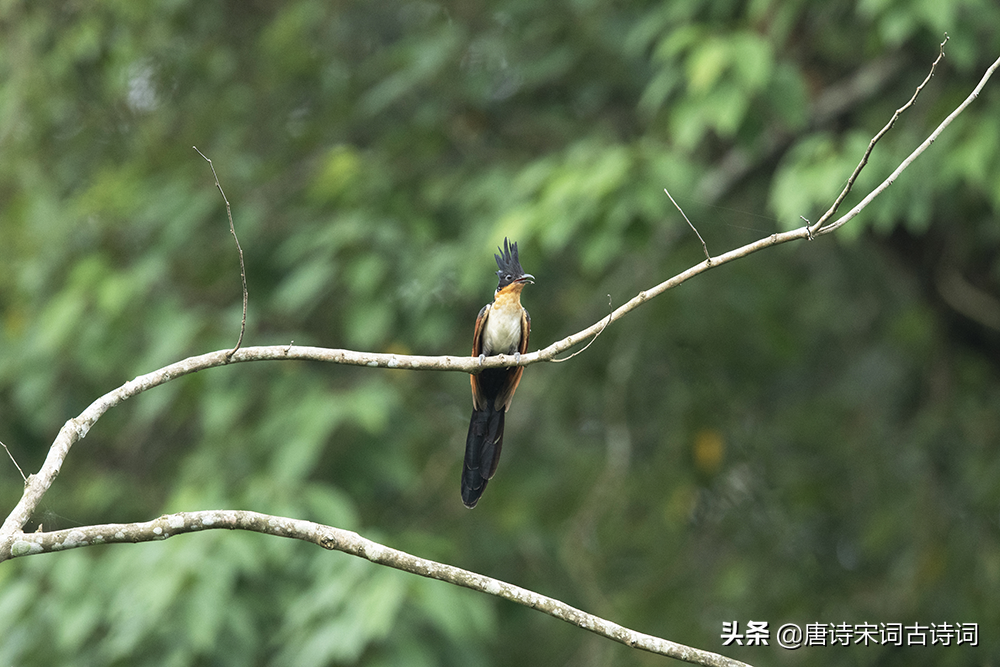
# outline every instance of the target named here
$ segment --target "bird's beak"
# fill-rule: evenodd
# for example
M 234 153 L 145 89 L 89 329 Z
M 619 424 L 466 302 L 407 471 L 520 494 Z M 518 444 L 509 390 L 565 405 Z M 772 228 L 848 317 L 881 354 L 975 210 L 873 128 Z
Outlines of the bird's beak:
M 534 276 L 530 274 L 525 274 L 517 279 L 516 282 L 523 283 L 534 283 Z

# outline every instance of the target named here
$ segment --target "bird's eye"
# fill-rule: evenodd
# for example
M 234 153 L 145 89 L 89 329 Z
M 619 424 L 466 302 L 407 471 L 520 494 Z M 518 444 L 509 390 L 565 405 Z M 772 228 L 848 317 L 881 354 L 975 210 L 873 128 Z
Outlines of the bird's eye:
M 510 274 L 506 274 L 505 277 L 506 280 L 510 280 L 512 279 L 512 275 Z

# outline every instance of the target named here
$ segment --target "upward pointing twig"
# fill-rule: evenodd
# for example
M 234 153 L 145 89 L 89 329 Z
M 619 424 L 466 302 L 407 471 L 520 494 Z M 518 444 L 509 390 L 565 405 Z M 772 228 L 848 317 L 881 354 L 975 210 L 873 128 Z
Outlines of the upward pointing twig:
M 939 46 L 939 54 L 933 62 L 927 75 L 908 101 L 902 107 L 898 108 L 888 122 L 871 140 L 861 160 L 849 178 L 844 188 L 833 204 L 821 218 L 814 223 L 806 225 L 810 240 L 813 238 L 813 234 L 822 228 L 834 215 L 851 190 L 859 174 L 867 164 L 870 156 L 876 144 L 893 126 L 902 113 L 912 106 L 923 89 L 933 76 L 937 66 L 944 57 L 944 47 L 949 38 L 946 32 L 943 40 Z
M 865 208 L 869 205 L 872 200 L 886 190 L 912 162 L 925 152 L 942 133 L 970 104 L 975 101 L 991 77 L 1000 66 L 1000 58 L 997 58 L 987 70 L 977 85 L 961 104 L 952 111 L 922 143 L 906 158 L 895 169 L 879 186 L 874 189 L 849 211 L 836 220 L 825 224 L 819 229 L 815 223 L 809 231 L 819 234 L 831 233 L 852 219 Z
M 13 463 L 18 470 L 21 475 L 23 480 L 27 483 L 27 478 L 19 465 L 13 455 L 5 444 L 0 440 L 0 445 L 4 448 Z
M 709 265 L 712 263 L 712 259 L 708 250 L 706 243 L 696 228 L 683 211 L 666 188 L 664 190 L 670 200 L 681 214 L 698 237 L 703 247 L 704 254 Z
M 225 203 L 231 232 L 235 241 L 239 256 L 241 272 L 243 303 L 242 322 L 239 336 L 236 344 L 233 349 L 228 352 L 227 357 L 232 356 L 240 347 L 245 333 L 248 299 L 248 292 L 247 287 L 243 252 L 241 247 L 235 229 L 230 204 L 223 190 L 211 159 L 206 156 L 195 146 L 192 147 L 209 163 L 215 178 L 215 183 L 222 196 Z

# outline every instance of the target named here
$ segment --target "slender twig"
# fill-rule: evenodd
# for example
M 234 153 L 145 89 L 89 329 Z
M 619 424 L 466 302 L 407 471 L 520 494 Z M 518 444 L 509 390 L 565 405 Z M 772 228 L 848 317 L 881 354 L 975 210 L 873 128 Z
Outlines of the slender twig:
M 151 521 L 137 523 L 97 525 L 51 532 L 20 534 L 13 544 L 10 558 L 102 544 L 160 541 L 181 534 L 214 529 L 243 530 L 301 540 L 366 559 L 374 563 L 464 587 L 511 601 L 538 610 L 563 621 L 634 648 L 708 667 L 748 667 L 743 662 L 636 631 L 588 613 L 555 599 L 506 582 L 446 564 L 422 558 L 366 539 L 355 532 L 306 521 L 241 510 L 210 510 L 166 515 Z
M 4 448 L 11 460 L 21 475 L 23 480 L 27 483 L 27 478 L 19 465 L 15 459 L 7 446 L 0 440 L 0 445 Z
M 705 256 L 709 264 L 711 264 L 712 260 L 711 256 L 707 248 L 707 245 L 697 229 L 689 219 L 688 217 L 666 188 L 664 190 L 670 200 L 681 214 L 685 220 L 698 237 L 702 245 Z
M 885 87 L 903 68 L 905 61 L 899 52 L 885 55 L 867 63 L 844 79 L 836 82 L 823 89 L 809 106 L 808 115 L 810 129 L 819 129 L 828 126 L 842 114 L 881 92 Z M 740 182 L 756 169 L 773 160 L 792 143 L 796 136 L 794 132 L 779 125 L 772 125 L 752 149 L 740 144 L 732 146 L 710 171 L 702 177 L 695 191 L 699 200 L 710 205 L 718 202 Z
M 235 346 L 229 353 L 231 357 L 240 347 L 244 336 L 246 325 L 248 301 L 248 293 L 243 252 L 235 230 L 230 204 L 224 192 L 213 164 L 212 160 L 206 156 L 195 146 L 192 147 L 210 164 L 216 185 L 225 203 L 231 233 L 234 239 L 238 252 L 240 264 L 242 285 L 243 306 L 242 319 L 239 337 Z
M 871 140 L 861 160 L 849 178 L 844 188 L 829 209 L 813 224 L 809 226 L 810 235 L 821 229 L 824 225 L 836 212 L 853 187 L 858 176 L 866 165 L 875 146 L 878 142 L 894 125 L 903 112 L 912 106 L 923 89 L 933 76 L 937 66 L 944 57 L 944 47 L 949 38 L 946 32 L 944 38 L 939 47 L 939 54 L 933 62 L 925 78 L 915 90 L 910 99 L 901 107 L 897 109 L 889 121 Z

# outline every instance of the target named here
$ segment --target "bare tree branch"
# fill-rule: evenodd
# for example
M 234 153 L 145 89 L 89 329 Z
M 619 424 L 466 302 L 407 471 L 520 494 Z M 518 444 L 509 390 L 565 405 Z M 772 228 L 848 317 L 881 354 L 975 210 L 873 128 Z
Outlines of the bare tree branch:
M 967 98 L 950 114 L 937 127 L 892 173 L 857 205 L 837 220 L 817 229 L 817 225 L 822 223 L 822 219 L 813 225 L 812 229 L 817 234 L 824 234 L 832 232 L 850 220 L 867 207 L 871 201 L 891 185 L 906 168 L 930 146 L 951 123 L 957 117 L 976 99 L 983 88 L 1000 65 L 999 57 L 987 70 L 977 85 Z
M 20 466 L 7 446 L 0 440 L 0 446 L 2 446 L 7 453 L 15 467 L 16 467 L 24 481 L 27 482 L 27 478 L 24 473 Z
M 130 381 L 92 403 L 80 416 L 67 422 L 59 432 L 39 472 L 28 477 L 22 497 L 0 529 L 0 561 L 9 549 L 10 536 L 21 530 L 54 480 L 71 446 L 85 435 L 97 420 L 111 407 L 141 392 L 178 377 L 204 369 L 240 362 L 270 360 L 305 359 L 368 367 L 419 370 L 449 370 L 476 374 L 483 369 L 518 365 L 525 366 L 554 359 L 557 355 L 596 335 L 609 325 L 651 299 L 697 275 L 763 249 L 795 240 L 812 238 L 812 228 L 807 225 L 791 231 L 771 235 L 702 262 L 639 294 L 590 327 L 555 342 L 539 351 L 513 357 L 499 355 L 482 359 L 472 357 L 403 355 L 287 345 L 246 348 L 208 353 L 186 359 Z M 887 179 L 848 213 L 819 229 L 816 234 L 830 233 L 857 215 L 907 168 L 977 96 L 1000 64 L 999 57 L 986 72 L 975 89 Z
M 248 361 L 303 359 L 380 368 L 442 370 L 479 373 L 482 369 L 552 361 L 560 353 L 598 335 L 604 328 L 645 302 L 699 274 L 768 247 L 832 232 L 857 215 L 898 177 L 978 95 L 1000 64 L 998 57 L 967 99 L 879 186 L 849 212 L 830 223 L 831 212 L 815 224 L 769 236 L 704 261 L 639 294 L 596 323 L 541 350 L 514 358 L 501 356 L 480 359 L 472 357 L 399 355 L 290 345 L 241 348 L 242 334 L 236 348 L 194 356 L 138 377 L 98 399 L 74 419 L 69 420 L 58 433 L 39 472 L 27 477 L 23 495 L 0 529 L 0 560 L 98 543 L 131 542 L 163 539 L 175 534 L 215 528 L 241 529 L 307 540 L 328 548 L 363 557 L 373 562 L 457 584 L 515 601 L 628 645 L 704 665 L 742 665 L 727 658 L 635 632 L 527 590 L 474 573 L 406 554 L 367 540 L 351 532 L 307 522 L 241 511 L 216 511 L 174 514 L 146 523 L 85 527 L 59 532 L 24 534 L 23 528 L 59 472 L 71 446 L 84 437 L 108 409 L 148 389 L 199 370 Z M 864 165 L 868 152 L 852 178 Z M 244 289 L 244 328 L 246 296 Z
M 933 76 L 937 66 L 944 57 L 944 47 L 948 40 L 946 33 L 944 39 L 939 46 L 939 54 L 932 64 L 928 73 L 923 81 L 918 85 L 910 99 L 901 107 L 896 110 L 888 122 L 871 140 L 859 163 L 849 178 L 845 186 L 829 209 L 813 224 L 809 228 L 810 233 L 814 233 L 822 228 L 827 221 L 834 215 L 851 190 L 857 178 L 865 166 L 876 144 L 893 127 L 900 116 L 916 102 L 917 97 Z
M 193 146 L 194 150 L 209 163 L 215 180 L 215 184 L 221 195 L 225 203 L 231 233 L 234 238 L 239 257 L 241 274 L 243 303 L 242 320 L 239 337 L 234 347 L 229 353 L 230 356 L 240 348 L 245 333 L 248 304 L 248 293 L 243 252 L 236 233 L 229 201 L 224 192 L 221 185 L 212 160 L 206 156 L 195 146 Z
M 339 551 L 367 559 L 373 563 L 458 585 L 520 604 L 631 647 L 709 667 L 748 667 L 745 663 L 629 629 L 570 606 L 560 601 L 508 583 L 453 566 L 425 559 L 371 541 L 354 532 L 311 522 L 239 510 L 216 510 L 169 514 L 148 522 L 98 525 L 52 532 L 20 534 L 14 542 L 11 558 L 102 544 L 160 541 L 179 534 L 215 529 L 243 530 L 312 542 L 326 549 Z
M 707 245 L 700 233 L 677 202 L 674 199 L 667 189 L 665 187 L 664 190 L 670 200 L 680 213 L 684 219 L 695 233 L 701 243 L 707 261 L 711 262 L 711 256 L 708 250 Z

